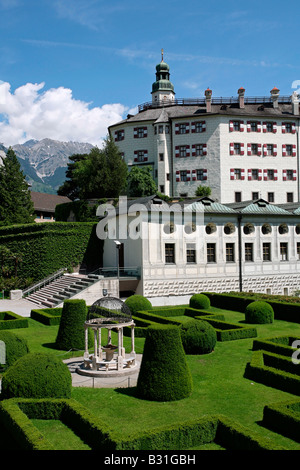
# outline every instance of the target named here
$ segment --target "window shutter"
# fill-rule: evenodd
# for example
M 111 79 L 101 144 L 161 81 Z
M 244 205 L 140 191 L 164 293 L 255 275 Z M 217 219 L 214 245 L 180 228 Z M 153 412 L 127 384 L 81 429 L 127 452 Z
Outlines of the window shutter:
M 186 157 L 189 157 L 190 155 L 190 146 L 188 145 L 186 145 Z
M 195 151 L 196 146 L 194 143 L 192 146 L 192 156 L 196 156 L 196 149 Z
M 241 169 L 241 180 L 245 180 L 245 169 Z
M 189 123 L 186 124 L 185 133 L 188 134 L 189 132 Z
M 284 143 L 282 146 L 282 156 L 286 156 L 286 146 Z
M 244 155 L 244 143 L 241 143 L 240 146 L 240 155 Z
M 258 180 L 261 181 L 262 179 L 262 169 L 259 169 L 258 172 Z
M 263 127 L 263 133 L 266 133 L 267 131 L 266 126 L 266 122 L 263 122 L 262 129 Z
M 241 121 L 240 124 L 240 132 L 244 132 L 244 121 Z
M 179 157 L 179 146 L 175 146 L 175 157 Z
M 247 121 L 247 132 L 251 132 L 251 125 L 250 121 Z
M 230 143 L 230 155 L 234 155 L 234 143 Z
M 292 156 L 296 156 L 296 145 L 293 145 Z
M 147 137 L 147 127 L 144 127 L 144 137 Z
M 295 134 L 296 132 L 296 127 L 295 123 L 292 123 L 292 133 Z
M 136 127 L 135 129 L 134 127 L 134 138 L 137 138 L 138 133 L 136 132 L 138 132 Z
M 191 171 L 189 170 L 187 170 L 187 181 L 190 181 L 191 177 Z
M 278 179 L 278 170 L 276 169 L 274 169 L 274 180 L 277 181 Z
M 287 170 L 285 169 L 283 169 L 283 181 L 286 181 L 287 179 Z
M 234 128 L 233 123 L 231 120 L 229 123 L 229 131 L 232 132 L 233 132 Z
M 180 171 L 176 171 L 176 182 L 179 182 L 180 180 Z
M 251 145 L 249 142 L 247 145 L 247 152 L 248 156 L 251 156 Z
M 195 181 L 197 180 L 196 171 L 197 170 L 192 170 L 192 180 Z
M 144 161 L 148 161 L 148 151 L 146 150 L 144 150 Z
M 282 122 L 282 133 L 285 134 L 286 132 L 286 127 L 284 122 Z
M 258 156 L 260 156 L 262 155 L 262 144 L 258 144 L 258 154 L 257 152 Z
M 261 132 L 261 122 L 258 122 L 257 125 L 257 132 Z
M 252 169 L 248 169 L 248 180 L 251 181 L 252 179 Z
M 207 144 L 203 144 L 203 155 L 207 155 Z
M 264 181 L 267 181 L 268 177 L 267 176 L 267 171 L 269 170 L 265 169 L 263 171 L 264 177 Z
M 207 180 L 207 169 L 203 169 L 203 180 Z
M 277 123 L 275 122 L 273 122 L 273 133 L 277 133 Z
M 135 154 L 134 161 L 137 162 L 138 161 L 137 154 L 139 152 L 135 151 L 134 152 L 134 156 Z
M 191 125 L 191 133 L 195 133 L 195 122 L 192 122 Z
M 206 121 L 203 121 L 202 124 L 202 132 L 205 132 L 206 130 Z
M 175 124 L 175 134 L 179 134 L 179 124 Z
M 293 180 L 296 181 L 297 179 L 297 170 L 293 170 Z
M 273 156 L 277 156 L 277 144 L 274 144 L 273 147 Z
M 264 154 L 262 155 L 267 156 L 267 144 L 263 144 L 263 150 L 264 148 L 263 153 Z
M 234 169 L 230 169 L 230 180 L 234 180 Z

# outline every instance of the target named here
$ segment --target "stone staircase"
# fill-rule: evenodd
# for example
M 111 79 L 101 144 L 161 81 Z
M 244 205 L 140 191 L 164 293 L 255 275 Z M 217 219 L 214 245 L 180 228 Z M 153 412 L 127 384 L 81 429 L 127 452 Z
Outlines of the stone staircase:
M 25 297 L 26 300 L 31 302 L 40 308 L 46 307 L 51 308 L 55 307 L 65 300 L 70 298 L 90 286 L 95 282 L 99 280 L 99 276 L 87 275 L 80 275 L 64 274 L 51 282 L 26 296 Z

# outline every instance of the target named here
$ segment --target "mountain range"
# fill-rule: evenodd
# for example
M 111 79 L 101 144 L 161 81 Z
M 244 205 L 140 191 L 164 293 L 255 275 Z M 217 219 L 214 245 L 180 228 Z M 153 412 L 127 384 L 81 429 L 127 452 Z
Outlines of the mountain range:
M 72 142 L 63 142 L 46 138 L 40 141 L 34 140 L 30 140 L 22 144 L 13 145 L 12 147 L 20 163 L 22 170 L 26 176 L 26 179 L 31 186 L 32 191 L 56 194 L 58 188 L 66 179 L 65 173 L 67 169 L 67 165 L 69 161 L 69 157 L 75 154 L 84 154 L 89 153 L 94 146 L 88 143 Z M 0 159 L 2 154 L 8 152 L 4 145 L 0 143 Z

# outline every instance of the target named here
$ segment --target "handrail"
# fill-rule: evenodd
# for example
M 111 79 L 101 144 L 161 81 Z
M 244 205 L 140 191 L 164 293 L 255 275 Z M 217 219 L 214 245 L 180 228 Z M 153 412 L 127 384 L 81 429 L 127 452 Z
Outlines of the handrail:
M 166 100 L 158 102 L 146 102 L 138 105 L 138 112 L 141 112 L 153 108 L 151 109 L 180 105 L 204 105 L 207 99 L 203 98 L 178 98 L 173 100 Z M 244 97 L 244 104 L 259 104 L 272 103 L 273 101 L 272 97 L 268 96 L 264 96 L 260 97 Z M 211 99 L 211 104 L 235 104 L 239 102 L 239 97 L 216 97 Z M 291 103 L 291 96 L 278 96 L 278 102 L 287 104 Z
M 24 290 L 22 292 L 23 297 L 24 297 L 47 285 L 51 282 L 59 277 L 65 272 L 66 272 L 67 268 L 63 268 L 61 269 L 55 273 L 47 277 L 41 281 L 36 283 Z
M 102 275 L 105 277 L 136 277 L 140 278 L 140 268 L 136 266 L 130 267 L 119 267 L 113 266 L 115 267 L 111 267 L 99 268 L 94 271 L 89 273 L 89 275 Z

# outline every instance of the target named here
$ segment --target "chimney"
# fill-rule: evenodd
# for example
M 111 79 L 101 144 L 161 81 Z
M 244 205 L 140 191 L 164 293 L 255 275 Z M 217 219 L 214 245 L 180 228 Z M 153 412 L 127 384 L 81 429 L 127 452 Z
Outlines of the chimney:
M 206 103 L 206 112 L 210 113 L 211 111 L 211 102 L 212 92 L 208 87 L 205 91 Z
M 280 90 L 278 88 L 274 87 L 270 92 L 271 93 L 271 97 L 273 102 L 273 108 L 278 108 L 278 104 L 279 92 Z
M 292 104 L 292 111 L 293 115 L 299 115 L 299 96 L 295 90 L 292 94 L 291 98 Z
M 242 87 L 240 87 L 238 91 L 239 103 L 239 108 L 245 108 L 244 98 L 245 94 L 245 89 Z

